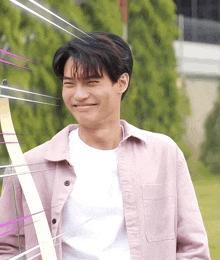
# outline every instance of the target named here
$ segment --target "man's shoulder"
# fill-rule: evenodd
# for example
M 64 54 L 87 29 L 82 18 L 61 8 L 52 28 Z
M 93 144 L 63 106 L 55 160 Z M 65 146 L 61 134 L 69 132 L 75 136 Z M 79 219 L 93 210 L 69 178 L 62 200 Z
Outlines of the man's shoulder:
M 168 145 L 175 146 L 177 145 L 175 141 L 169 136 L 161 133 L 153 132 L 144 130 L 146 137 L 147 142 L 155 143 L 159 143 L 164 145 Z
M 177 146 L 176 142 L 170 137 L 167 135 L 160 133 L 150 131 L 141 129 L 137 127 L 126 122 L 126 123 L 129 128 L 132 135 L 133 136 L 143 140 L 147 144 L 151 144 L 156 143 L 154 144 L 164 145 Z
M 35 162 L 40 161 L 44 161 L 45 159 L 46 154 L 47 154 L 49 150 L 51 154 L 52 149 L 53 150 L 55 154 L 57 150 L 63 145 L 63 146 L 67 146 L 68 144 L 68 138 L 69 132 L 75 128 L 76 128 L 76 125 L 68 125 L 56 134 L 49 140 L 40 145 L 35 147 L 24 153 L 25 158 L 27 161 L 31 161 Z
M 49 145 L 50 145 L 51 140 L 49 140 L 42 144 L 33 148 L 28 151 L 24 153 L 25 159 L 29 161 L 42 161 Z
M 131 132 L 133 137 L 143 140 L 146 148 L 148 152 L 149 152 L 156 155 L 160 155 L 167 156 L 168 154 L 172 156 L 175 156 L 178 160 L 182 160 L 184 157 L 184 155 L 182 151 L 179 147 L 177 143 L 170 137 L 167 135 L 146 130 L 141 129 L 129 124 L 128 126 Z

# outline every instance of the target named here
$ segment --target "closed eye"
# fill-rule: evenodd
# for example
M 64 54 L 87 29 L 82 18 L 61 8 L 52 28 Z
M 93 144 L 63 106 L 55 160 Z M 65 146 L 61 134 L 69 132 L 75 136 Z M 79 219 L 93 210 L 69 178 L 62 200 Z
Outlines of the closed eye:
M 88 83 L 99 83 L 99 81 L 88 81 Z
M 71 82 L 65 82 L 64 81 L 63 86 L 69 86 L 70 87 L 76 85 Z

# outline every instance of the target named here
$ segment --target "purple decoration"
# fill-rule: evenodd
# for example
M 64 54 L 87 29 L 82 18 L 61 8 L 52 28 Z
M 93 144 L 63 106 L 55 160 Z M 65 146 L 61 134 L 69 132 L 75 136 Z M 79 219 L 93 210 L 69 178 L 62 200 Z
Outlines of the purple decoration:
M 0 135 L 17 135 L 14 133 L 0 133 Z
M 31 62 L 34 63 L 38 64 L 38 63 L 30 60 L 22 57 L 9 52 L 5 51 L 1 49 L 0 48 L 0 52 L 2 52 L 9 55 L 15 56 L 15 57 L 23 59 Z
M 12 144 L 23 143 L 25 142 L 0 142 L 0 144 Z
M 33 71 L 33 70 L 30 69 L 19 65 L 17 65 L 13 63 L 0 59 L 0 62 L 4 63 L 15 66 L 25 69 Z
M 40 213 L 44 211 L 39 211 L 41 212 L 38 212 L 34 214 L 24 217 L 14 220 L 10 222 L 4 223 L 6 224 L 2 224 L 1 223 L 0 228 L 2 228 L 6 226 L 10 225 L 19 221 L 22 220 L 32 217 L 32 216 Z
M 33 223 L 30 223 L 26 225 L 24 225 L 19 228 L 8 231 L 4 233 L 1 233 L 0 236 L 3 236 L 14 231 L 20 230 L 21 228 L 34 224 L 35 222 L 31 222 Z M 35 221 L 37 222 L 39 221 Z
M 3 236 L 17 230 L 19 229 L 13 229 L 15 230 L 11 230 L 7 232 L 0 234 L 0 236 Z
M 59 204 L 59 205 L 44 209 L 43 211 L 38 212 L 31 215 L 20 218 L 6 223 L 0 225 L 0 228 L 2 228 L 9 225 L 17 222 L 21 220 L 23 220 L 29 218 L 34 215 L 36 215 L 43 212 L 47 210 L 49 210 L 53 208 L 55 208 L 61 206 L 61 204 Z

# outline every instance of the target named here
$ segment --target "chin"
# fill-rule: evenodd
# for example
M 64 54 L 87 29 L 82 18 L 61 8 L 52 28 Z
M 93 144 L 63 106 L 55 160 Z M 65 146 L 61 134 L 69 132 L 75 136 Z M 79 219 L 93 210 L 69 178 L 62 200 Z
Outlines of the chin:
M 93 119 L 90 118 L 92 117 L 88 118 L 90 117 L 86 118 L 75 118 L 77 121 L 79 125 L 92 126 L 96 124 L 97 120 Z

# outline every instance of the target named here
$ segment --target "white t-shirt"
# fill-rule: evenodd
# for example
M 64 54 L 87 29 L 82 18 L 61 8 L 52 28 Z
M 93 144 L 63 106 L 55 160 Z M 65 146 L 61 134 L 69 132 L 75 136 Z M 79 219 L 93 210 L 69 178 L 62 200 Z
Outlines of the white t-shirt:
M 83 259 L 112 260 L 130 260 L 130 254 L 123 210 L 123 206 L 118 173 L 118 169 L 117 148 L 112 150 L 100 150 L 89 146 L 81 140 L 78 133 L 78 128 L 70 133 L 69 139 L 70 153 L 70 159 L 77 177 L 75 185 L 64 207 L 63 214 L 63 232 L 70 231 L 63 236 L 63 260 Z M 83 223 L 91 219 L 88 223 Z

